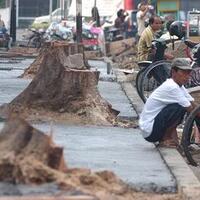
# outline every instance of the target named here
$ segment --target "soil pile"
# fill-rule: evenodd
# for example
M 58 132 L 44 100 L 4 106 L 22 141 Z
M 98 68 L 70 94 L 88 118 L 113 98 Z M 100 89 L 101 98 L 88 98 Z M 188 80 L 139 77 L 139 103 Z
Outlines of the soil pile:
M 8 51 L 8 55 L 13 56 L 24 56 L 22 57 L 31 56 L 36 57 L 38 54 L 39 53 L 39 49 L 35 48 L 23 47 L 13 47 Z

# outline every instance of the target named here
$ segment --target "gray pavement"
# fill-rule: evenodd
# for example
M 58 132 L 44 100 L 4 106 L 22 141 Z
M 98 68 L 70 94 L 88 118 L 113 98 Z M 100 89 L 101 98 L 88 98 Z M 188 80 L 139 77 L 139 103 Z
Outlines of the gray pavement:
M 145 141 L 142 137 L 138 129 L 129 129 L 113 127 L 87 126 L 77 126 L 56 124 L 53 126 L 54 132 L 54 138 L 55 142 L 64 147 L 65 158 L 69 166 L 74 167 L 87 167 L 93 170 L 112 170 L 122 179 L 139 190 L 145 191 L 168 192 L 176 192 L 176 181 L 175 179 L 166 165 L 155 146 Z M 93 67 L 98 68 L 101 72 L 100 80 L 98 87 L 101 95 L 111 103 L 115 109 L 121 111 L 121 117 L 129 119 L 134 119 L 138 117 L 133 105 L 123 91 L 121 85 L 117 82 L 115 82 L 116 79 L 114 69 L 111 74 L 107 74 L 106 65 L 100 62 L 96 63 L 93 62 Z M 5 103 L 10 101 L 22 91 L 26 87 L 30 80 L 26 80 L 18 79 L 17 76 L 19 76 L 20 70 L 10 70 L 12 71 L 0 73 L 0 80 L 2 84 L 0 84 L 0 103 Z M 48 124 L 34 124 L 40 129 L 48 132 L 50 125 Z

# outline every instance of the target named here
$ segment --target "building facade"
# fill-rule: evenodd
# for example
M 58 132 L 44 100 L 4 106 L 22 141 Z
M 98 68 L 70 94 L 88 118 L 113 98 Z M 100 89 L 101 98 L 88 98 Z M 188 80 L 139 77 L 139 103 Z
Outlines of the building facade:
M 187 16 L 187 12 L 196 9 L 196 10 L 200 10 L 200 5 L 199 0 L 149 0 L 145 0 L 149 2 L 156 8 L 157 14 L 164 16 L 166 16 L 170 15 L 174 17 L 174 19 L 179 20 L 185 20 Z M 133 9 L 137 9 L 137 5 L 142 1 L 140 0 L 133 0 L 133 5 L 135 5 L 135 8 Z
M 5 0 L 5 7 L 9 7 L 11 1 L 15 1 L 16 3 L 16 15 L 17 25 L 18 27 L 22 26 L 26 26 L 31 23 L 34 19 L 36 17 L 44 15 L 48 15 L 51 11 L 57 9 L 55 8 L 62 7 L 62 5 L 64 10 L 67 5 L 68 8 L 71 1 L 72 0 Z M 175 19 L 182 20 L 187 17 L 187 12 L 196 9 L 200 10 L 200 5 L 199 0 L 145 0 L 151 3 L 155 7 L 158 14 L 164 16 L 169 15 L 174 16 Z M 143 0 L 123 0 L 124 2 L 125 7 L 130 7 L 131 5 L 131 1 L 132 1 L 132 4 L 133 10 L 137 10 L 137 5 Z M 96 0 L 97 2 L 98 4 L 98 0 Z

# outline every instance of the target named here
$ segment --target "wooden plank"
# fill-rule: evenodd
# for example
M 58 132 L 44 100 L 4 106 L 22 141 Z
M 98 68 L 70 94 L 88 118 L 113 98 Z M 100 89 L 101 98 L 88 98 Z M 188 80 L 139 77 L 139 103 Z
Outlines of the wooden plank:
M 84 51 L 84 57 L 86 60 L 93 59 L 94 59 L 94 60 L 99 58 L 101 55 L 102 54 L 98 51 Z
M 193 41 L 198 42 L 200 41 L 200 36 L 190 36 L 189 39 Z
M 99 200 L 95 197 L 82 195 L 76 196 L 62 196 L 64 195 L 60 196 L 59 195 L 54 197 L 46 196 L 8 196 L 0 197 L 0 200 Z
M 130 38 L 122 40 L 106 43 L 106 56 L 118 55 L 126 50 L 126 49 L 130 49 L 131 47 L 135 46 L 135 39 L 133 38 Z

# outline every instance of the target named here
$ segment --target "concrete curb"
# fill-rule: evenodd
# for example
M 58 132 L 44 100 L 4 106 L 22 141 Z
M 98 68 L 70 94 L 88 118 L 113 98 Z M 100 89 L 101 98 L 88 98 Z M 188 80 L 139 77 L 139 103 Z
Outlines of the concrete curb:
M 176 149 L 164 148 L 158 148 L 158 150 L 161 156 L 172 174 L 176 180 L 177 184 L 178 193 L 182 196 L 183 200 L 195 200 L 199 199 L 200 195 L 200 182 L 183 158 Z M 134 107 L 138 115 L 138 117 L 141 112 L 144 105 L 142 101 L 138 95 L 136 90 L 134 86 L 129 82 L 126 82 L 126 77 L 123 73 L 118 71 L 117 73 L 116 71 L 117 81 L 122 84 L 121 85 L 125 93 L 128 97 L 128 98 Z
M 160 152 L 161 156 L 165 162 L 171 172 L 174 176 L 177 182 L 178 191 L 182 196 L 184 200 L 195 200 L 199 199 L 200 195 L 200 183 L 198 179 L 194 174 L 193 172 L 183 158 L 176 149 L 162 148 L 158 148 L 159 152 Z
M 129 82 L 126 81 L 126 77 L 123 72 L 119 71 L 115 71 L 115 72 L 117 79 L 117 83 L 118 81 L 121 85 L 122 89 L 125 93 L 129 100 L 133 106 L 139 118 L 139 112 L 140 114 L 144 105 L 137 92 L 133 85 Z

